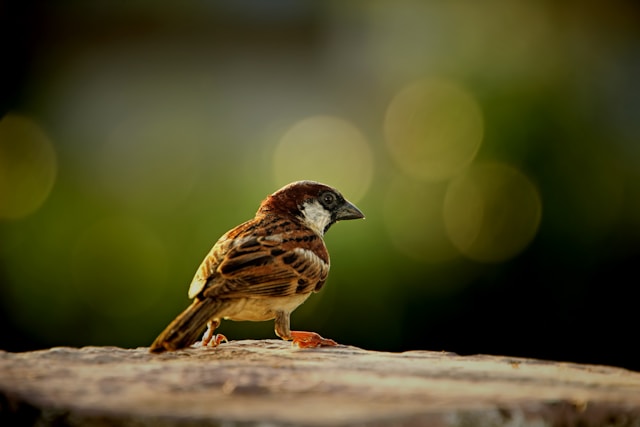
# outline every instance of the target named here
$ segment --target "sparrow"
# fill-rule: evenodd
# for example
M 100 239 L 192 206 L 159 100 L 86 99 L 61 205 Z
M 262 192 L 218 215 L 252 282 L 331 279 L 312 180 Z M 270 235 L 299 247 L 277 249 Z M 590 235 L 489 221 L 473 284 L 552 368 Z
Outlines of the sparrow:
M 301 348 L 337 345 L 335 341 L 321 337 L 317 332 L 290 331 L 290 314 L 313 293 L 320 291 L 327 279 L 331 259 L 322 237 L 336 221 L 365 218 L 363 213 L 354 205 L 348 201 L 334 188 L 314 181 L 297 181 L 287 185 L 268 196 L 260 205 L 254 218 L 235 227 L 221 237 L 206 256 L 193 277 L 188 293 L 192 303 L 167 326 L 151 345 L 150 351 L 156 353 L 186 348 L 196 343 L 206 325 L 207 329 L 202 338 L 202 345 L 214 347 L 227 340 L 225 336 L 213 334 L 223 319 L 238 321 L 263 321 L 275 319 L 275 334 Z

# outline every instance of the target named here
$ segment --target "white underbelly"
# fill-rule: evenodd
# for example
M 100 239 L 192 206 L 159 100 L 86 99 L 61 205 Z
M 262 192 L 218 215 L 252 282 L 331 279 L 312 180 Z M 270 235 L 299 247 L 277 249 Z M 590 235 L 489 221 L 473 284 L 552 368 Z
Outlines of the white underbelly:
M 292 312 L 308 298 L 310 294 L 298 294 L 293 296 L 264 298 L 245 298 L 236 300 L 222 311 L 219 316 L 220 318 L 238 321 L 263 321 L 273 319 L 278 311 L 288 312 Z

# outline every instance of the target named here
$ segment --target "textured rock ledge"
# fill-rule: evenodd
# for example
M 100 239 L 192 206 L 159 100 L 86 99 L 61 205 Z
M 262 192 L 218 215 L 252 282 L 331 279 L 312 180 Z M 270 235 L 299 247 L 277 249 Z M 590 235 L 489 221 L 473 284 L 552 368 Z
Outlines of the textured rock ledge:
M 233 341 L 215 349 L 197 348 L 158 355 L 149 354 L 146 348 L 126 349 L 111 347 L 60 348 L 24 353 L 0 353 L 0 425 L 126 425 L 131 426 L 252 425 L 335 425 L 526 426 L 563 425 L 598 426 L 640 426 L 640 373 L 609 367 L 491 356 L 458 356 L 453 354 L 421 351 L 398 353 L 373 352 L 345 346 L 299 351 L 283 341 Z

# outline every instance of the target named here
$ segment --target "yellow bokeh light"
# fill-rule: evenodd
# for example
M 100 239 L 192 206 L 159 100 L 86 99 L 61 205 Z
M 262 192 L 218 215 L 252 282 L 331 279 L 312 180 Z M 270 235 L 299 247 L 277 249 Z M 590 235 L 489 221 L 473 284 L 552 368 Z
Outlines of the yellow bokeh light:
M 368 142 L 359 130 L 350 122 L 336 117 L 324 116 L 313 116 L 295 123 L 283 136 L 274 152 L 274 174 L 278 185 L 302 179 L 308 179 L 322 182 L 337 188 L 351 201 L 356 202 L 364 196 L 371 182 L 373 175 L 373 156 Z
M 515 256 L 528 245 L 537 232 L 541 218 L 541 200 L 537 189 L 526 176 L 513 167 L 497 162 L 475 166 L 449 184 L 445 197 L 443 210 L 446 229 L 453 245 L 468 258 L 483 262 L 500 262 Z
M 45 134 L 37 124 L 29 118 L 13 114 L 9 114 L 0 120 L 0 219 L 15 219 L 23 217 L 35 211 L 42 205 L 49 195 L 54 184 L 57 170 L 57 163 L 54 148 Z
M 385 200 L 384 209 L 385 223 L 391 240 L 398 250 L 413 259 L 435 263 L 451 259 L 459 255 L 457 250 L 453 247 L 447 236 L 442 216 L 442 206 L 444 195 L 443 185 L 428 183 L 421 183 L 403 178 L 396 178 L 390 186 Z
M 471 163 L 479 149 L 483 137 L 484 125 L 481 110 L 476 101 L 467 91 L 450 81 L 437 79 L 424 79 L 407 86 L 395 96 L 388 107 L 384 123 L 384 129 L 388 148 L 392 156 L 403 172 L 419 180 L 434 181 L 451 178 Z

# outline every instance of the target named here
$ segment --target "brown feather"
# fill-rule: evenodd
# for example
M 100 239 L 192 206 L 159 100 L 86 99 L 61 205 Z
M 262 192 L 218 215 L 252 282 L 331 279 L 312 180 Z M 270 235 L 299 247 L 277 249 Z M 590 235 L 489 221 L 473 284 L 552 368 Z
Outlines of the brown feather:
M 269 215 L 258 221 L 258 226 L 252 229 L 251 235 L 237 234 L 233 240 L 220 241 L 208 256 L 221 260 L 213 270 L 213 263 L 208 264 L 209 275 L 201 291 L 203 297 L 228 298 L 286 296 L 300 293 L 298 287 L 300 279 L 310 283 L 309 292 L 313 290 L 317 282 L 326 280 L 329 270 L 329 256 L 323 241 L 312 231 L 301 225 L 288 220 L 274 221 L 274 218 Z M 265 227 L 265 222 L 271 225 Z
M 174 319 L 154 341 L 151 345 L 150 351 L 156 353 L 175 350 L 188 347 L 195 343 L 200 337 L 207 322 L 216 316 L 217 310 L 223 305 L 222 301 L 209 298 L 203 300 L 195 299 L 190 306 Z

